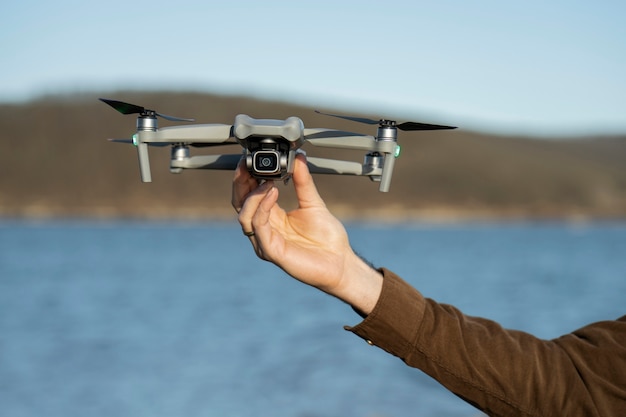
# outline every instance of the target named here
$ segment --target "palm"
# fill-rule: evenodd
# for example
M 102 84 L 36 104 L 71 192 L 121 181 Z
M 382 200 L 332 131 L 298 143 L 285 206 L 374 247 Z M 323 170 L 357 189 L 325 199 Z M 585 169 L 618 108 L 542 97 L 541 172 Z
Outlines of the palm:
M 349 247 L 349 243 L 347 233 L 341 224 L 324 206 L 302 207 L 287 213 L 276 205 L 272 209 L 269 221 L 272 231 L 267 247 L 260 246 L 261 256 L 278 264 L 289 274 L 308 284 L 328 290 L 336 286 L 341 278 L 345 262 L 344 255 Z M 329 275 L 328 271 L 337 272 Z

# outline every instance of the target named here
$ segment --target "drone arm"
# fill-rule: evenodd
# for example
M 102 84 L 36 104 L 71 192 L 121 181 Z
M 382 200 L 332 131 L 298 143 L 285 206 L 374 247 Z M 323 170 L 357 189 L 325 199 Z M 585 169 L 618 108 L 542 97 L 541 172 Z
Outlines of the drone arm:
M 395 158 L 393 154 L 396 148 L 396 143 L 391 141 L 378 141 L 371 136 L 328 129 L 306 129 L 304 133 L 308 142 L 315 146 L 329 147 L 369 151 L 384 155 L 384 164 L 380 166 L 367 163 L 363 164 L 356 162 L 313 157 L 307 158 L 309 168 L 312 173 L 367 176 L 374 180 L 381 180 L 379 191 L 388 191 Z M 148 157 L 148 143 L 201 143 L 214 144 L 224 143 L 233 137 L 233 126 L 227 125 L 211 124 L 213 125 L 199 125 L 166 127 L 157 131 L 139 131 L 136 138 L 142 181 L 151 182 L 150 167 Z M 183 169 L 197 169 L 234 170 L 241 159 L 243 154 L 228 154 L 226 155 L 202 155 L 177 159 L 173 158 L 170 163 L 170 171 L 179 172 Z
M 369 151 L 378 150 L 379 144 L 373 136 L 359 134 L 329 129 L 305 129 L 305 140 L 309 143 L 315 146 L 329 147 Z
M 165 127 L 155 131 L 142 131 L 138 132 L 138 141 L 145 143 L 220 143 L 228 141 L 232 136 L 232 126 L 221 124 L 198 124 L 196 125 L 188 125 Z
M 199 155 L 178 160 L 173 158 L 170 163 L 170 170 L 183 169 L 202 169 L 225 170 L 234 170 L 237 166 L 242 157 L 241 153 L 237 154 L 211 155 Z
M 324 174 L 337 174 L 363 176 L 374 175 L 382 175 L 382 169 L 367 169 L 361 164 L 357 162 L 337 160 L 315 157 L 307 157 L 308 166 L 311 173 Z M 178 160 L 175 159 L 171 160 L 170 167 L 173 169 L 204 169 L 227 170 L 235 170 L 243 154 L 226 154 L 224 155 L 202 155 L 190 157 Z
M 382 170 L 379 168 L 371 167 L 355 162 L 351 161 L 335 160 L 331 159 L 307 156 L 307 162 L 310 172 L 318 174 L 337 174 L 363 176 L 378 176 L 382 174 Z

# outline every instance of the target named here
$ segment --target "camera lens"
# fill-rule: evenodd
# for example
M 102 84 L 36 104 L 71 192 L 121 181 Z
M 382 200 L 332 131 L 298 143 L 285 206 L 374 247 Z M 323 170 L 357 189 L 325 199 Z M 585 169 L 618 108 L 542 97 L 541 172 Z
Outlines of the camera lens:
M 260 159 L 260 163 L 261 167 L 266 168 L 272 166 L 273 162 L 271 157 L 265 156 L 261 158 Z
M 279 157 L 278 152 L 274 151 L 258 151 L 254 154 L 253 161 L 253 168 L 257 173 L 264 174 L 272 174 L 276 173 L 280 170 Z

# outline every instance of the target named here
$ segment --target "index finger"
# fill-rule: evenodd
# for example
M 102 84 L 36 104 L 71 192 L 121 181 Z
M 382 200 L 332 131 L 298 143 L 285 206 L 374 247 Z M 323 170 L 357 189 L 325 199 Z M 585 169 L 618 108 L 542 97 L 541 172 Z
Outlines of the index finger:
M 239 163 L 236 169 L 232 185 L 231 204 L 238 214 L 239 213 L 248 194 L 253 190 L 257 188 L 259 184 L 258 180 L 251 176 L 246 167 L 246 163 L 244 158 L 242 158 Z

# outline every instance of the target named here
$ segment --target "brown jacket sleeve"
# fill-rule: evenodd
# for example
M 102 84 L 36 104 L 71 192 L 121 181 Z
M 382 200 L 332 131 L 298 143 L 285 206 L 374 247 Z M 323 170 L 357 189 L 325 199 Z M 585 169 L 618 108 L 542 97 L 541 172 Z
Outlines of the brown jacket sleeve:
M 360 325 L 346 328 L 373 344 L 402 359 L 407 365 L 418 368 L 434 378 L 451 391 L 491 416 L 583 416 L 626 417 L 626 315 L 619 320 L 596 323 L 554 340 L 541 340 L 527 333 L 504 329 L 493 321 L 464 315 L 454 307 L 437 303 L 424 297 L 416 290 L 388 270 L 382 269 L 384 277 L 383 289 L 377 306 Z

